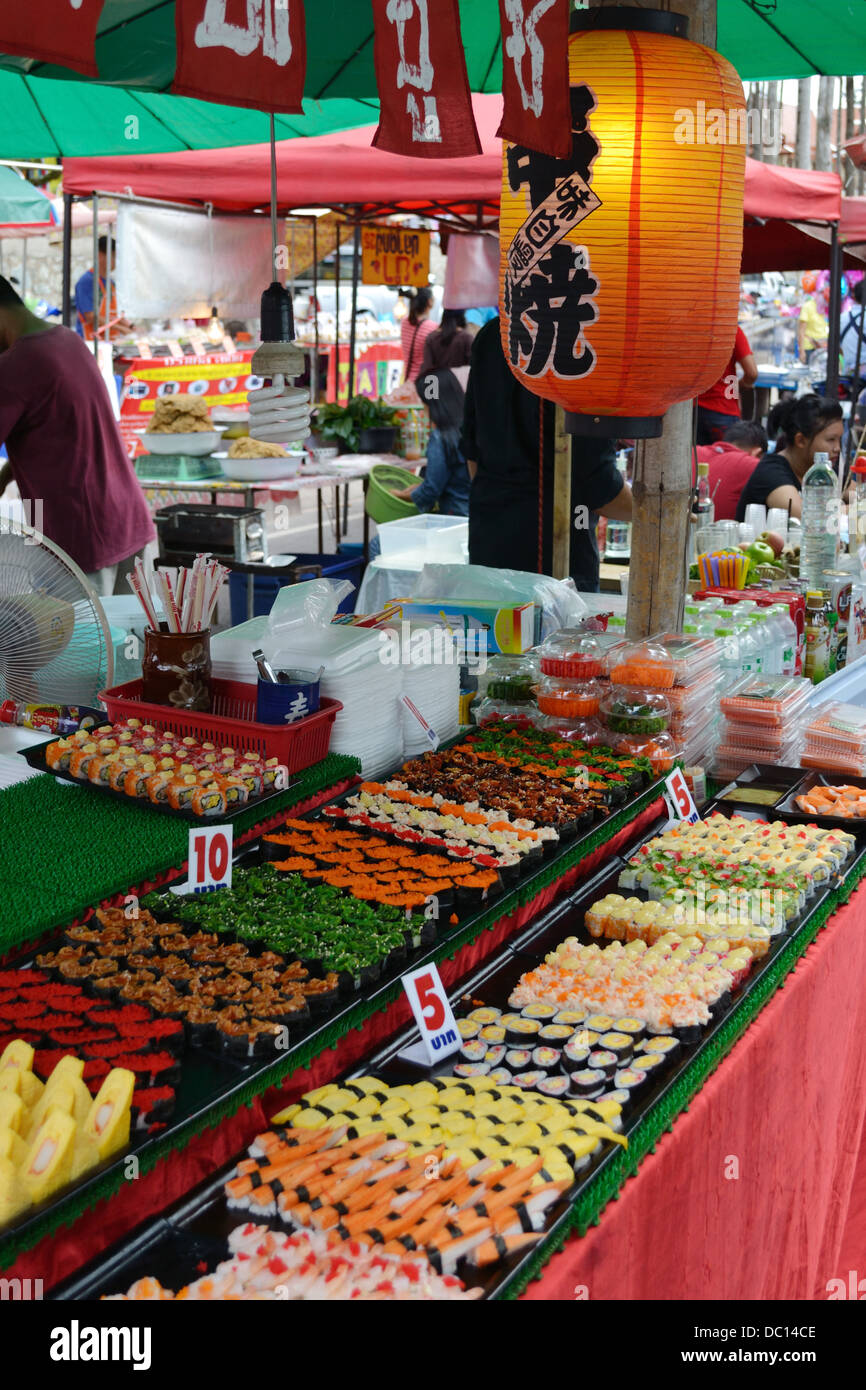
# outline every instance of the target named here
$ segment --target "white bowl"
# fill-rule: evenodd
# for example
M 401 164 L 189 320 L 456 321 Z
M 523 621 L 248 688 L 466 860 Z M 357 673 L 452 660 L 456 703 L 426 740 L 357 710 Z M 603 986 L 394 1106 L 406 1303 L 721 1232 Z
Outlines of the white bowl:
M 297 475 L 304 455 L 295 454 L 284 458 L 243 459 L 226 457 L 219 460 L 223 472 L 227 478 L 237 481 L 249 482 L 290 479 Z
M 206 431 L 182 433 L 152 433 L 145 430 L 141 436 L 145 448 L 154 455 L 203 456 L 211 454 L 221 442 L 221 434 L 216 431 Z

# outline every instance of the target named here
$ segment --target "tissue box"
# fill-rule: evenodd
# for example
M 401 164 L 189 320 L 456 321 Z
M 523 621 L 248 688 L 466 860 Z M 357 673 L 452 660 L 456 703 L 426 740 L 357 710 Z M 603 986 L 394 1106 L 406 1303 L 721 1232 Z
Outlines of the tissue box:
M 441 601 L 405 598 L 396 600 L 401 617 L 408 619 L 420 618 L 435 619 L 448 624 L 465 639 L 467 653 L 475 650 L 490 653 L 518 654 L 530 649 L 535 643 L 535 604 L 531 602 L 509 605 L 499 605 L 495 600 Z

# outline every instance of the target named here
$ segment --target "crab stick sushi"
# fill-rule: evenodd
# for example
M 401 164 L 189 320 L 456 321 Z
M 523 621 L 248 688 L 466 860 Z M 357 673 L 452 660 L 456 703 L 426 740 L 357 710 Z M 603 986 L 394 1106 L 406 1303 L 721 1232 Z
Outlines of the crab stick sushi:
M 242 777 L 218 775 L 215 780 L 224 793 L 227 807 L 237 806 L 246 802 L 250 796 L 247 784 Z
M 69 761 L 69 771 L 72 776 L 80 779 L 87 780 L 89 773 L 89 767 L 94 758 L 99 757 L 97 744 L 91 741 L 79 748 L 71 754 Z
M 68 771 L 71 757 L 77 746 L 68 737 L 51 742 L 46 749 L 45 758 L 47 766 L 57 772 Z
M 169 802 L 169 787 L 175 779 L 174 770 L 159 770 L 152 773 L 147 779 L 145 785 L 148 798 L 154 803 L 164 804 Z
M 225 797 L 219 786 L 215 782 L 205 786 L 198 786 L 193 795 L 191 803 L 191 808 L 197 815 L 209 817 L 225 813 L 226 803 Z
M 199 784 L 195 774 L 187 774 L 183 776 L 173 776 L 168 786 L 167 793 L 167 798 L 173 809 L 180 810 L 189 809 L 193 796 Z

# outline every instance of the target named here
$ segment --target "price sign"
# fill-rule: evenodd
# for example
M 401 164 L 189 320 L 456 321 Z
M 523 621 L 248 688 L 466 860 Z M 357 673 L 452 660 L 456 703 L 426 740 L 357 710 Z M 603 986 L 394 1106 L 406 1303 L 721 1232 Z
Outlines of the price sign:
M 672 822 L 686 821 L 693 824 L 700 818 L 690 790 L 681 769 L 677 768 L 665 778 L 663 793 Z
M 400 1055 L 408 1059 L 434 1065 L 445 1057 L 460 1049 L 461 1039 L 445 989 L 436 966 L 431 964 L 404 975 L 402 981 L 421 1035 L 421 1041 Z
M 188 881 L 184 884 L 172 887 L 171 891 L 179 895 L 208 892 L 231 886 L 232 872 L 233 829 L 232 825 L 214 825 L 191 828 L 189 833 L 188 856 Z
M 404 705 L 418 722 L 424 731 L 431 745 L 432 749 L 438 748 L 439 742 L 438 736 L 425 718 L 421 712 L 409 697 L 404 695 L 401 698 Z

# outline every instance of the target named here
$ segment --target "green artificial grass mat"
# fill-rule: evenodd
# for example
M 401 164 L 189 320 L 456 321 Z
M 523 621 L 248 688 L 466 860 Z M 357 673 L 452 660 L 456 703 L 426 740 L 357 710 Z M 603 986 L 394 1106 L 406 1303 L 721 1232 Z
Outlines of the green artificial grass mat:
M 35 940 L 52 928 L 68 924 L 83 912 L 111 896 L 184 864 L 191 823 L 129 801 L 128 806 L 88 786 L 74 787 L 47 774 L 0 791 L 0 956 Z M 355 757 L 332 754 L 299 774 L 299 780 L 283 793 L 251 807 L 232 820 L 235 842 L 261 823 L 326 789 L 360 773 L 360 763 Z

